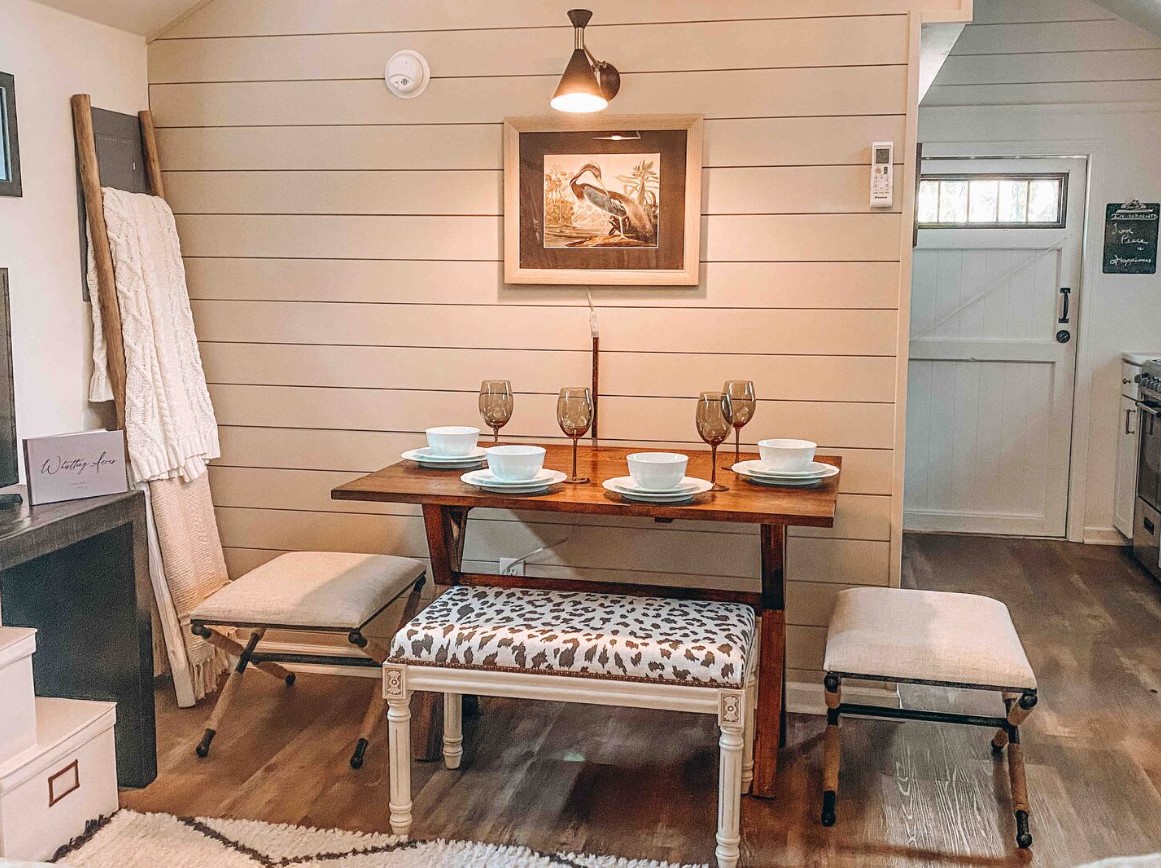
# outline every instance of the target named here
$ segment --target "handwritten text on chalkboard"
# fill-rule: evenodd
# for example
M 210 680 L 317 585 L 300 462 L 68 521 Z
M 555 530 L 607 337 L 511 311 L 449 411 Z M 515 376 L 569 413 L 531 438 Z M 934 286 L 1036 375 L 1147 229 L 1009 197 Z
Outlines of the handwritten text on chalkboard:
M 1155 274 L 1157 269 L 1158 229 L 1161 206 L 1157 203 L 1142 203 L 1135 201 L 1123 204 L 1110 203 L 1106 207 L 1106 219 L 1104 243 L 1103 272 L 1107 274 Z

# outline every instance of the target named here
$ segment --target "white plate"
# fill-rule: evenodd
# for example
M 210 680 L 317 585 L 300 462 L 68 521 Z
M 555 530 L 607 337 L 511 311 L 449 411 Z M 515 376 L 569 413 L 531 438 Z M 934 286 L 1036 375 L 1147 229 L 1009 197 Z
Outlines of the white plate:
M 463 474 L 460 478 L 465 483 L 492 491 L 508 493 L 526 493 L 543 490 L 550 486 L 564 481 L 568 476 L 562 472 L 543 468 L 536 476 L 529 480 L 509 481 L 500 480 L 488 469 L 484 468 Z
M 631 477 L 622 477 L 614 479 L 607 480 L 602 484 L 604 488 L 629 500 L 646 503 L 679 503 L 686 502 L 696 495 L 712 490 L 712 484 L 708 481 L 695 478 L 684 478 L 694 487 L 684 492 L 664 494 L 653 492 L 648 492 L 638 486 L 633 489 L 622 488 L 618 483 Z
M 430 465 L 445 465 L 450 467 L 459 466 L 469 466 L 477 464 L 485 459 L 485 450 L 479 446 L 475 448 L 466 456 L 448 456 L 430 453 L 428 447 L 409 450 L 402 453 L 404 459 L 411 460 Z
M 755 478 L 768 479 L 809 481 L 817 481 L 837 474 L 839 470 L 835 466 L 819 462 L 813 462 L 808 469 L 800 471 L 775 471 L 767 469 L 760 461 L 752 460 L 736 463 L 730 469 L 741 475 Z
M 773 478 L 752 476 L 741 474 L 748 483 L 762 486 L 773 487 L 814 487 L 820 485 L 822 481 L 821 479 L 808 479 L 804 480 L 800 479 L 796 480 L 792 479 L 777 479 Z
M 648 489 L 643 487 L 630 476 L 625 476 L 607 480 L 606 489 L 611 485 L 616 493 L 627 494 L 634 496 L 680 496 L 687 497 L 697 492 L 700 480 L 684 476 L 677 486 L 665 489 Z

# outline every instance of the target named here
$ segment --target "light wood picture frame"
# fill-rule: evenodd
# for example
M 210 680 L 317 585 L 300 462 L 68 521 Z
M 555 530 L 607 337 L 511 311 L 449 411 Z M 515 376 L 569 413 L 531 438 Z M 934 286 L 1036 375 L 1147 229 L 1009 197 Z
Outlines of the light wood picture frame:
M 630 286 L 693 286 L 699 283 L 703 120 L 701 115 L 602 115 L 582 117 L 514 117 L 504 121 L 504 271 L 506 284 L 528 284 Z

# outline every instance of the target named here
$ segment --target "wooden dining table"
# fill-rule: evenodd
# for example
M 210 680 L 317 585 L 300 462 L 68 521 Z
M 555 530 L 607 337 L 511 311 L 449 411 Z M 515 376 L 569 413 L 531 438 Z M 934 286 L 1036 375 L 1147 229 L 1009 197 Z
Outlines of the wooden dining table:
M 683 505 L 628 502 L 603 488 L 602 481 L 627 475 L 626 455 L 641 449 L 585 445 L 579 449 L 578 473 L 592 481 L 586 484 L 556 484 L 540 495 L 518 495 L 485 491 L 460 481 L 461 470 L 428 469 L 406 459 L 332 489 L 333 500 L 419 504 L 422 510 L 435 584 L 519 587 L 629 594 L 743 603 L 756 609 L 760 625 L 754 779 L 751 794 L 769 798 L 776 794 L 778 750 L 786 734 L 785 683 L 785 603 L 786 530 L 787 526 L 833 527 L 840 475 L 832 476 L 816 486 L 802 488 L 755 485 L 730 471 L 719 470 L 719 480 L 730 486 L 728 491 L 706 493 Z M 714 576 L 705 576 L 707 587 L 686 587 L 464 572 L 463 559 L 469 512 L 475 508 L 588 515 L 650 518 L 660 522 L 684 520 L 756 524 L 760 534 L 760 591 L 746 592 L 713 587 Z M 571 471 L 572 446 L 555 444 L 546 446 L 545 468 Z M 688 476 L 710 478 L 710 452 L 681 450 L 690 456 Z M 841 457 L 819 455 L 816 460 L 841 468 Z M 434 733 L 416 734 L 415 744 L 434 744 Z M 744 460 L 759 457 L 743 453 Z

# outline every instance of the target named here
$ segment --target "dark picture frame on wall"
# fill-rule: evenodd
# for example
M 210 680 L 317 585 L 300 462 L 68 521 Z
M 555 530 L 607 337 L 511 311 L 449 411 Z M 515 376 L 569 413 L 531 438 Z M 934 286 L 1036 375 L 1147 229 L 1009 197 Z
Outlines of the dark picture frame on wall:
M 504 121 L 504 245 L 505 281 L 510 284 L 631 285 L 697 285 L 699 280 L 702 143 L 701 115 L 649 115 L 565 119 L 553 117 L 509 118 Z
M 21 197 L 22 191 L 19 152 L 19 145 L 14 76 L 0 71 L 0 196 Z

